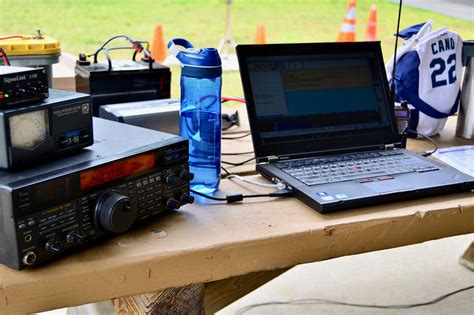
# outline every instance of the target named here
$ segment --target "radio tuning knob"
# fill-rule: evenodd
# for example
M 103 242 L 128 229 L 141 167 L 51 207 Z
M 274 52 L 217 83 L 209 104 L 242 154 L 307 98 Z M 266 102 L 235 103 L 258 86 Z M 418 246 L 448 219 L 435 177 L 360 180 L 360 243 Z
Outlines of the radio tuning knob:
M 66 237 L 66 241 L 69 243 L 77 245 L 82 244 L 84 240 L 84 237 L 80 234 L 72 232 L 70 232 Z
M 180 207 L 179 202 L 179 201 L 173 198 L 169 198 L 166 202 L 166 207 L 167 205 L 168 209 L 172 210 L 177 209 Z
M 45 245 L 47 251 L 54 253 L 57 253 L 61 251 L 62 250 L 62 246 L 61 245 L 58 241 L 54 240 L 49 240 Z
M 194 201 L 196 199 L 192 196 L 186 193 L 184 193 L 182 194 L 180 199 L 183 204 L 192 204 Z
M 129 198 L 115 191 L 110 191 L 101 196 L 96 205 L 95 213 L 96 223 L 105 230 L 112 233 L 122 233 L 128 230 L 133 224 L 135 220 L 137 211 L 132 205 Z
M 188 171 L 189 170 L 182 170 L 180 173 L 179 177 L 185 180 L 189 180 L 190 181 L 194 178 L 194 174 L 193 173 Z
M 178 183 L 179 179 L 177 176 L 173 174 L 168 174 L 170 175 L 166 176 L 165 181 L 168 184 L 173 185 Z

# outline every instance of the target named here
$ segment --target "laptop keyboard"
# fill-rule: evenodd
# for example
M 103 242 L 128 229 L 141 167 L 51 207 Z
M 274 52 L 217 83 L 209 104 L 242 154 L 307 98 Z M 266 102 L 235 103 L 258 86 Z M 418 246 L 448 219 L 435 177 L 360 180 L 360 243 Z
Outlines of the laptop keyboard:
M 362 183 L 371 182 L 375 180 L 386 180 L 393 179 L 392 175 L 413 172 L 426 172 L 440 170 L 435 166 L 410 156 L 398 151 L 384 151 L 382 152 L 373 152 L 352 154 L 334 157 L 324 157 L 282 162 L 275 164 L 278 168 L 309 186 L 313 185 L 338 182 L 352 180 L 358 180 Z

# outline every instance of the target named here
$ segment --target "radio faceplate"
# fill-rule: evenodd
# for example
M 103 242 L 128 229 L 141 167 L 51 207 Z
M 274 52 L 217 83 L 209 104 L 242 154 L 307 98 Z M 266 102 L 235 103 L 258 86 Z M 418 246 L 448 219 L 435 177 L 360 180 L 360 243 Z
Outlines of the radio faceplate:
M 174 185 L 166 183 L 164 179 L 169 175 L 179 176 L 182 171 L 188 171 L 187 165 L 183 164 L 159 171 L 151 172 L 125 182 L 107 186 L 100 190 L 58 205 L 20 217 L 16 222 L 17 237 L 19 241 L 20 249 L 19 255 L 24 264 L 32 252 L 37 256 L 34 262 L 26 263 L 26 265 L 32 265 L 46 261 L 67 250 L 79 247 L 102 238 L 110 234 L 115 234 L 114 226 L 100 221 L 114 221 L 114 213 L 106 214 L 100 217 L 99 200 L 108 194 L 113 193 L 129 199 L 131 206 L 130 211 L 135 211 L 135 217 L 129 222 L 131 225 L 167 210 L 176 209 L 191 201 L 189 191 L 189 181 L 181 178 Z
M 6 229 L 0 231 L 0 248 L 6 249 L 4 257 L 0 252 L 0 262 L 17 269 L 37 265 L 60 256 L 73 249 L 84 247 L 91 243 L 126 231 L 139 222 L 168 210 L 176 209 L 194 200 L 189 191 L 189 183 L 193 176 L 188 167 L 188 146 L 186 141 L 177 136 L 151 131 L 167 138 L 136 150 L 132 150 L 125 154 L 100 155 L 97 162 L 98 146 L 106 146 L 104 138 L 89 149 L 92 156 L 84 152 L 85 157 L 66 157 L 49 167 L 43 166 L 29 174 L 26 179 L 18 173 L 3 178 L 10 179 L 14 178 L 21 179 L 10 185 L 11 190 L 2 190 L 2 180 L 0 180 L 0 206 Z M 94 118 L 94 129 L 101 122 L 100 126 L 96 132 L 100 134 L 102 125 L 117 125 L 132 136 L 138 129 L 146 139 L 148 130 Z M 93 157 L 94 164 L 87 161 Z M 62 169 L 56 169 L 60 164 Z

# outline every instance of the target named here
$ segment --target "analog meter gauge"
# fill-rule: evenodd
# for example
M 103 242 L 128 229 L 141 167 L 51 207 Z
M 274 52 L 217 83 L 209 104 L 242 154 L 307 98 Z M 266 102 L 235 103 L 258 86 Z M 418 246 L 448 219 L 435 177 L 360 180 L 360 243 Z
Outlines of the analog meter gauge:
M 11 146 L 19 148 L 27 148 L 29 149 L 34 148 L 43 142 L 49 134 L 47 110 L 43 109 L 9 117 Z

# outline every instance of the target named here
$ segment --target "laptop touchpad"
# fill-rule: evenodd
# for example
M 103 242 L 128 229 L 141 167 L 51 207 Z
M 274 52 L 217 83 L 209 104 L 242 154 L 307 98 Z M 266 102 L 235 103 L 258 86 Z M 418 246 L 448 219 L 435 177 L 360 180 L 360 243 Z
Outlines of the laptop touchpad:
M 364 186 L 373 190 L 378 193 L 385 193 L 397 191 L 402 191 L 413 188 L 413 186 L 399 179 L 394 179 L 390 180 L 386 180 L 378 181 L 367 183 L 363 183 Z

